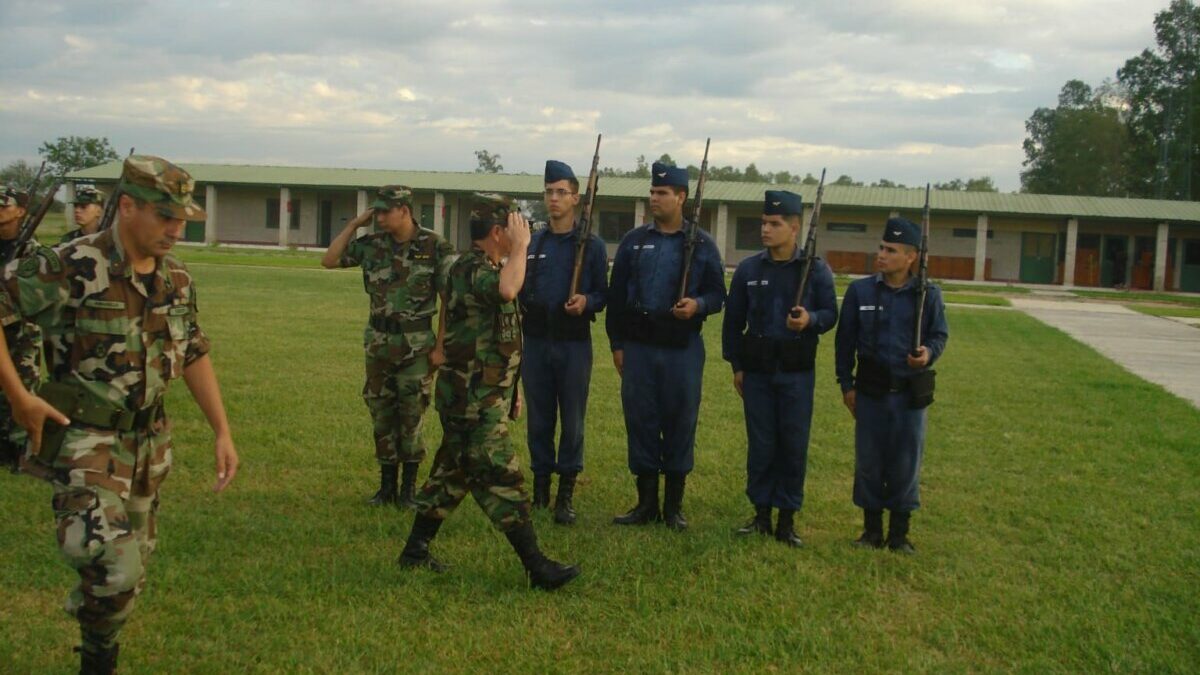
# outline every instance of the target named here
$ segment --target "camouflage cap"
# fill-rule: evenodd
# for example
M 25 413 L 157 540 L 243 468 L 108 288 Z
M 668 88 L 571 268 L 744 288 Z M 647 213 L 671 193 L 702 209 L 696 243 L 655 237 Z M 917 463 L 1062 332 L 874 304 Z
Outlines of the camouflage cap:
M 75 197 L 72 203 L 78 206 L 93 204 L 103 204 L 105 200 L 105 195 L 92 185 L 77 185 L 75 191 Z
M 23 207 L 27 206 L 29 198 L 28 193 L 11 186 L 0 184 L 0 207 L 14 205 Z
M 134 197 L 153 203 L 163 217 L 195 221 L 206 220 L 206 212 L 196 204 L 193 197 L 194 181 L 187 171 L 162 158 L 146 155 L 131 155 L 125 160 L 121 180 L 121 191 Z
M 376 200 L 371 204 L 371 208 L 375 210 L 385 211 L 395 207 L 407 205 L 412 208 L 412 191 L 408 186 L 394 185 L 379 187 Z
M 512 211 L 513 197 L 494 193 L 474 193 L 472 197 L 470 220 L 483 220 L 496 225 L 506 225 L 508 213 Z

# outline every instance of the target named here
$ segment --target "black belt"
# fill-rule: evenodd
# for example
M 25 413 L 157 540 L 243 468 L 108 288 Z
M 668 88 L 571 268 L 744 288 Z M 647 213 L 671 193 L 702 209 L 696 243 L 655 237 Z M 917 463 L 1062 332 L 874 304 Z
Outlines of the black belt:
M 46 382 L 40 388 L 37 394 L 73 421 L 92 427 L 125 432 L 146 429 L 157 419 L 165 414 L 162 399 L 141 410 L 133 411 L 97 401 L 81 387 L 72 383 Z
M 402 333 L 418 331 L 428 331 L 432 329 L 431 317 L 426 317 L 415 319 L 402 320 L 378 316 L 372 316 L 369 320 L 370 327 L 377 331 L 391 333 Z
M 677 320 L 671 314 L 653 315 L 645 312 L 629 311 L 625 318 L 625 338 L 631 341 L 662 347 L 678 349 L 687 347 L 692 335 L 700 332 L 701 321 L 695 318 L 688 320 Z
M 523 318 L 522 330 L 525 334 L 532 337 L 562 341 L 588 341 L 591 336 L 591 323 L 594 319 L 594 313 L 585 313 L 579 316 L 568 315 L 562 308 L 556 308 L 552 311 L 543 305 L 535 304 L 522 304 Z

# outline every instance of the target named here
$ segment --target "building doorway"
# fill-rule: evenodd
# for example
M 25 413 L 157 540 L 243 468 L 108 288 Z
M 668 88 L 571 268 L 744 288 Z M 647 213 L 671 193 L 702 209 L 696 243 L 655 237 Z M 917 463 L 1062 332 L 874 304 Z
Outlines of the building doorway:
M 1179 290 L 1189 292 L 1200 292 L 1200 239 L 1183 241 L 1183 257 L 1180 274 Z
M 1020 272 L 1020 281 L 1024 283 L 1035 283 L 1048 284 L 1053 283 L 1055 274 L 1056 250 L 1057 235 L 1053 233 L 1040 233 L 1024 232 L 1022 236 L 1022 248 Z
M 331 244 L 332 236 L 333 204 L 332 200 L 322 199 L 319 204 L 318 231 L 318 245 L 322 247 L 327 247 Z
M 1128 286 L 1127 270 L 1129 262 L 1128 238 L 1124 236 L 1111 236 L 1103 236 L 1101 256 L 1101 274 L 1100 285 L 1106 287 L 1124 287 Z

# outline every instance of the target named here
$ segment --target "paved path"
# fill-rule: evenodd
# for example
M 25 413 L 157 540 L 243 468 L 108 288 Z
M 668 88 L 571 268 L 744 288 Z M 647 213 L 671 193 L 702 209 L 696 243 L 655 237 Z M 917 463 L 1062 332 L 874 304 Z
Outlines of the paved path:
M 1179 322 L 1142 314 L 1114 304 L 1015 298 L 1010 298 L 1013 306 L 1087 344 L 1133 373 L 1166 389 L 1200 408 L 1200 329 Z

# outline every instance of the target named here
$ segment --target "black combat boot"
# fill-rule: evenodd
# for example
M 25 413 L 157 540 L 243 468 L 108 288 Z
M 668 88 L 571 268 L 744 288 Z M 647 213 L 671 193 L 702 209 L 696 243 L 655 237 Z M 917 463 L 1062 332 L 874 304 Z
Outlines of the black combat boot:
M 506 533 L 507 538 L 523 564 L 532 587 L 549 591 L 554 590 L 566 584 L 580 574 L 579 566 L 560 563 L 545 556 L 538 547 L 535 533 L 531 523 L 526 523 Z
M 375 495 L 368 500 L 368 504 L 376 506 L 388 504 L 395 504 L 397 501 L 397 487 L 399 468 L 397 465 L 380 464 L 380 474 L 381 486 Z
M 742 536 L 753 534 L 762 534 L 767 535 L 771 534 L 771 517 L 772 507 L 768 506 L 755 506 L 755 516 L 744 525 L 735 530 L 735 534 Z
M 416 482 L 419 466 L 419 462 L 405 462 L 402 466 L 402 470 L 399 494 L 397 500 L 398 504 L 406 508 L 416 508 L 415 496 L 416 486 Z
M 911 512 L 902 512 L 892 511 L 890 517 L 889 530 L 886 545 L 890 551 L 911 555 L 917 552 L 907 537 L 909 529 Z
M 663 509 L 663 518 L 668 528 L 678 531 L 684 531 L 688 525 L 687 521 L 682 512 L 682 507 L 686 478 L 686 473 L 666 473 Z
M 799 536 L 794 532 L 794 518 L 795 510 L 781 508 L 778 515 L 778 519 L 775 531 L 775 538 L 779 541 L 791 547 L 796 548 L 803 547 L 803 543 Z
M 548 508 L 550 503 L 551 478 L 551 474 L 535 474 L 533 483 L 532 508 Z
M 430 555 L 429 544 L 435 537 L 443 521 L 419 514 L 414 519 L 413 526 L 406 544 L 398 560 L 398 564 L 402 567 L 413 568 L 424 567 L 436 572 L 444 572 L 448 567 Z
M 882 510 L 872 510 L 864 509 L 864 528 L 863 532 L 858 539 L 851 543 L 855 546 L 861 548 L 880 549 L 883 545 L 883 533 Z
M 638 497 L 637 505 L 624 514 L 613 519 L 613 524 L 624 525 L 638 525 L 652 523 L 661 519 L 658 501 L 658 473 L 653 473 L 637 474 L 636 482 Z
M 91 647 L 75 647 L 81 658 L 80 675 L 110 675 L 116 672 L 119 649 L 119 644 L 115 643 L 110 648 Z
M 573 495 L 577 477 L 576 473 L 560 474 L 558 490 L 554 508 L 554 521 L 559 524 L 567 525 L 572 524 L 576 521 L 576 513 L 573 507 Z

